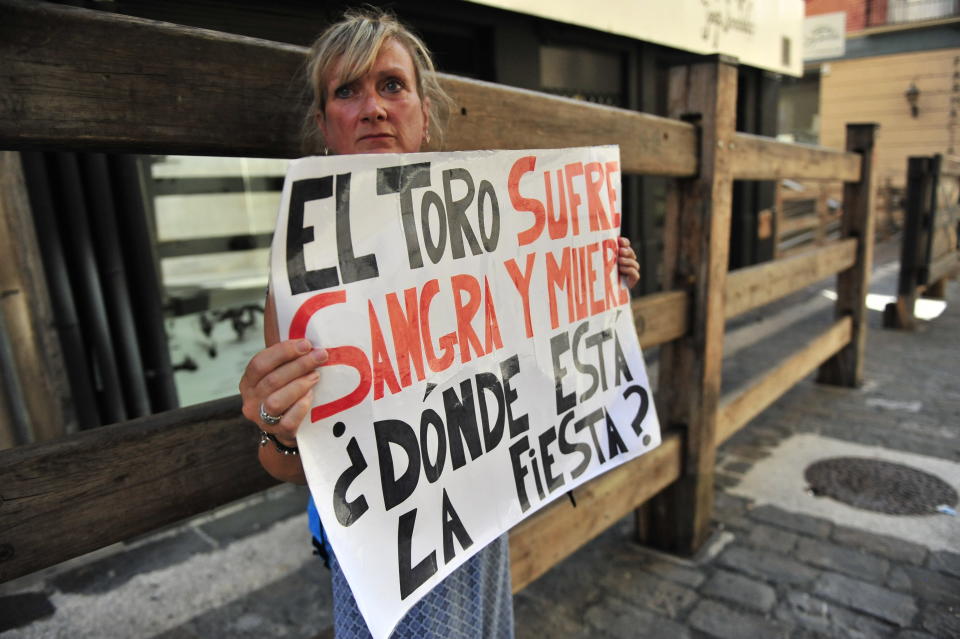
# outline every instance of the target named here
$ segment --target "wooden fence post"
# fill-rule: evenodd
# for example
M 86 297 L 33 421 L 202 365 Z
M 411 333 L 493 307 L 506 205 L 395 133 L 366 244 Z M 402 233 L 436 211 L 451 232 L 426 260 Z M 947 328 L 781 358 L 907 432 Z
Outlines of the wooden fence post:
M 19 397 L 8 397 L 8 411 L 0 416 L 0 447 L 53 440 L 75 429 L 76 423 L 71 409 L 69 387 L 64 372 L 63 360 L 36 236 L 19 152 L 0 151 L 0 255 L 0 311 L 7 341 L 12 362 L 17 365 L 7 381 L 12 388 L 15 378 L 19 380 Z M 28 421 L 18 428 L 5 423 L 8 415 L 15 415 L 11 422 Z
M 713 504 L 715 453 L 715 432 L 720 386 L 724 329 L 724 292 L 727 272 L 731 221 L 732 175 L 729 159 L 734 145 L 737 67 L 720 59 L 671 70 L 668 101 L 671 116 L 697 121 L 700 130 L 698 175 L 692 178 L 675 180 L 669 197 L 665 235 L 665 289 L 689 290 L 691 305 L 690 331 L 686 336 L 663 346 L 660 359 L 659 404 L 662 422 L 666 429 L 677 428 L 684 434 L 683 473 L 680 479 L 652 500 L 641 516 L 641 540 L 674 553 L 693 554 L 708 537 Z
M 841 222 L 841 238 L 857 238 L 856 261 L 852 267 L 839 273 L 837 279 L 837 300 L 835 313 L 838 318 L 850 316 L 852 320 L 852 334 L 850 342 L 820 367 L 817 382 L 853 387 L 859 386 L 862 381 L 866 333 L 866 311 L 865 302 L 869 287 L 873 253 L 875 213 L 874 209 L 875 187 L 875 172 L 874 168 L 876 124 L 847 124 L 846 151 L 861 154 L 861 176 L 859 182 L 845 182 L 843 189 L 843 216 Z

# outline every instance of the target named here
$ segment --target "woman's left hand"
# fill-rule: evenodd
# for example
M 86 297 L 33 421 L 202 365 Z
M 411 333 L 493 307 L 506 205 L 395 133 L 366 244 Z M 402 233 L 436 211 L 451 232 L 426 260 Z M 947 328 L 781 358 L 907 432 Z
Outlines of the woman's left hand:
M 619 245 L 618 266 L 620 275 L 624 277 L 627 288 L 631 288 L 636 285 L 640 277 L 640 266 L 635 253 L 628 238 L 622 236 L 618 238 L 619 240 Z

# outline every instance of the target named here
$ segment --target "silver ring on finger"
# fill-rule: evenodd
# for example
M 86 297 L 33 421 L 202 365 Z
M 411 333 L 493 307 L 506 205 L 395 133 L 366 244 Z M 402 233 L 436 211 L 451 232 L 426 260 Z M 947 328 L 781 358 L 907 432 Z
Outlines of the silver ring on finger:
M 270 415 L 270 414 L 266 412 L 263 402 L 261 402 L 259 408 L 259 416 L 262 421 L 266 424 L 272 426 L 276 425 L 280 422 L 282 418 L 282 414 L 279 416 Z

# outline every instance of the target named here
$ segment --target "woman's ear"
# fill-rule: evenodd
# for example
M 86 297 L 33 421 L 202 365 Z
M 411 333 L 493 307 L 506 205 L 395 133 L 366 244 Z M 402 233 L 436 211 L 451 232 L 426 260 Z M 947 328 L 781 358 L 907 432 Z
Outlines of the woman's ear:
M 315 114 L 315 118 L 317 126 L 321 133 L 325 141 L 327 138 L 327 133 L 326 129 L 325 120 L 322 110 L 318 110 Z

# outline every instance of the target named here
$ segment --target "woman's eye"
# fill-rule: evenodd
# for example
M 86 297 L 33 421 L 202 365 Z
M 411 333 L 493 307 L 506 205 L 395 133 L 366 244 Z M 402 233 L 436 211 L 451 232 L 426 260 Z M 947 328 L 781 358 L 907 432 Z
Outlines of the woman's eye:
M 399 80 L 395 79 L 389 79 L 384 83 L 384 87 L 386 91 L 391 92 L 398 92 L 403 88 L 403 84 Z
M 351 97 L 352 93 L 352 88 L 346 85 L 337 88 L 334 92 L 334 96 L 338 98 L 343 99 Z

